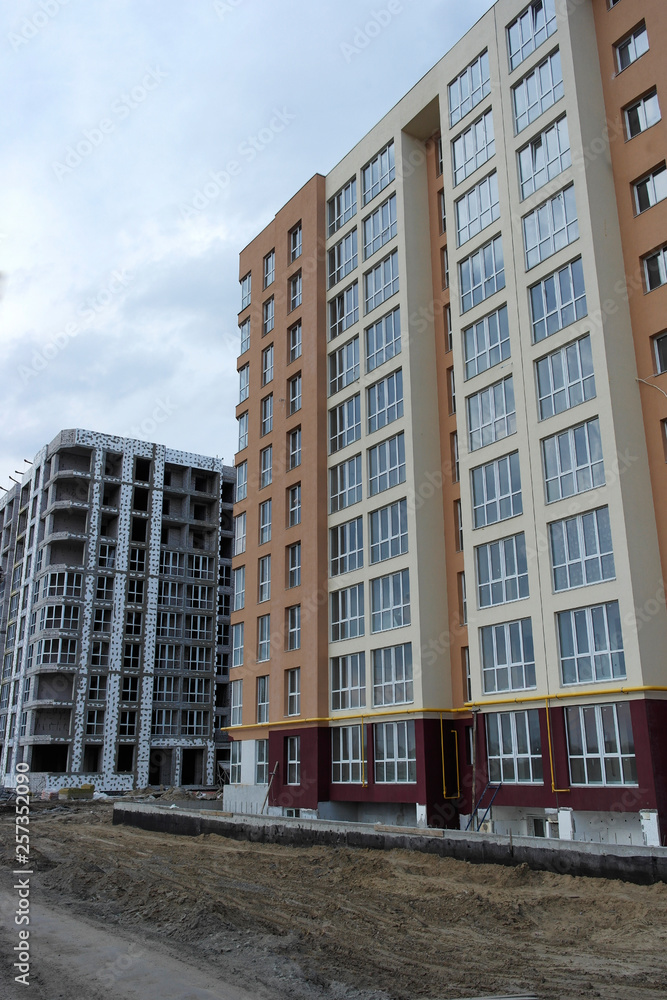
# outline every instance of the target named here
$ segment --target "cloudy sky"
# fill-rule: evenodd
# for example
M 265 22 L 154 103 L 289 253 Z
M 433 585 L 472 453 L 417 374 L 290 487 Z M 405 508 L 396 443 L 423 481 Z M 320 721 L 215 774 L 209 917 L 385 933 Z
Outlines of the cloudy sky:
M 150 440 L 234 461 L 239 251 L 314 172 L 326 173 L 491 5 L 491 0 L 289 0 L 2 0 L 0 11 L 0 77 L 4 94 L 0 183 L 0 372 L 0 484 L 63 427 L 82 427 Z M 241 163 L 240 173 L 230 178 L 225 169 L 231 160 Z M 283 130 L 269 132 L 271 121 Z

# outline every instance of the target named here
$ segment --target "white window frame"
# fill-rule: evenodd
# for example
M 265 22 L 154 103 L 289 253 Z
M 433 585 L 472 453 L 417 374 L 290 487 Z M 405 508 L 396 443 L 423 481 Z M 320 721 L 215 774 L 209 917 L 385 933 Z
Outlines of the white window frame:
M 365 632 L 364 603 L 364 583 L 359 583 L 347 588 L 332 592 L 330 596 L 330 642 L 363 636 Z
M 396 194 L 394 193 L 377 207 L 371 214 L 364 219 L 362 224 L 363 240 L 363 259 L 365 260 L 380 249 L 397 234 L 397 203 Z
M 462 334 L 465 368 L 465 379 L 467 380 L 491 368 L 510 357 L 510 342 L 507 306 L 503 305 L 495 311 L 482 317 L 473 324 L 463 329 Z
M 248 411 L 246 411 L 237 418 L 238 426 L 238 446 L 237 451 L 239 452 L 248 446 Z
M 592 683 L 602 683 L 626 678 L 626 668 L 619 605 L 617 600 L 565 611 L 557 613 L 557 628 L 561 678 L 563 686 Z
M 229 772 L 231 784 L 237 784 L 241 782 L 242 752 L 243 741 L 238 740 L 232 742 L 230 746 L 230 770 Z
M 564 114 L 518 151 L 517 158 L 519 177 L 520 197 L 524 200 L 572 165 L 567 116 Z
M 260 451 L 260 481 L 259 485 L 260 489 L 264 488 L 272 483 L 272 445 L 270 445 Z
M 369 433 L 379 430 L 403 416 L 404 409 L 402 369 L 399 369 L 367 388 L 367 429 Z
M 301 427 L 300 426 L 291 430 L 288 434 L 289 470 L 293 470 L 301 465 L 302 455 L 302 440 Z
M 329 469 L 329 513 L 335 513 L 353 505 L 362 500 L 362 457 L 360 453 Z
M 465 68 L 448 86 L 449 124 L 451 128 L 462 119 L 488 95 L 491 91 L 489 57 L 486 49 Z
M 331 680 L 331 711 L 349 710 L 366 706 L 366 687 L 365 652 L 361 651 L 337 657 L 332 657 L 330 662 Z
M 659 165 L 648 174 L 633 183 L 633 189 L 635 201 L 635 212 L 638 216 L 667 197 L 667 167 L 664 162 Z M 644 199 L 640 195 L 640 190 L 644 191 Z
M 287 561 L 288 571 L 288 588 L 292 589 L 301 585 L 301 542 L 297 542 L 287 547 L 288 557 Z
M 300 320 L 290 328 L 289 333 L 290 340 L 289 343 L 289 363 L 291 363 L 299 358 L 302 353 L 302 327 L 301 320 Z
M 274 298 L 272 295 L 267 301 L 263 303 L 263 320 L 262 327 L 263 335 L 266 335 L 274 329 L 275 317 L 275 305 Z
M 487 745 L 488 776 L 490 782 L 508 784 L 544 784 L 542 750 L 539 716 L 537 708 L 522 711 L 498 713 L 490 713 L 485 716 Z M 492 748 L 498 751 L 492 753 Z
M 287 643 L 286 648 L 291 651 L 300 649 L 301 643 L 301 605 L 295 605 L 286 608 L 287 638 Z
M 370 270 L 364 273 L 364 311 L 366 315 L 399 291 L 399 280 L 398 251 L 394 250 Z
M 330 576 L 333 577 L 362 568 L 364 551 L 363 536 L 363 517 L 359 517 L 330 528 L 329 533 L 329 553 L 330 557 L 329 568 Z
M 245 309 L 251 302 L 251 272 L 249 272 L 240 280 L 241 292 L 241 310 Z
M 471 470 L 471 489 L 473 508 L 473 525 L 475 529 L 500 522 L 523 513 L 519 452 L 515 451 Z
M 258 563 L 258 603 L 262 603 L 271 599 L 271 555 L 268 554 L 259 558 Z
M 394 139 L 392 139 L 376 156 L 363 167 L 361 171 L 362 206 L 366 205 L 378 194 L 394 180 L 395 172 Z
M 649 50 L 648 36 L 645 22 L 643 22 L 621 41 L 614 46 L 618 73 L 622 72 L 635 62 Z
M 401 704 L 410 704 L 414 702 L 413 664 L 412 655 L 412 643 L 406 643 L 372 650 L 373 674 L 373 708 Z
M 329 380 L 328 387 L 329 395 L 332 395 L 346 387 L 353 382 L 358 380 L 360 374 L 359 351 L 359 336 L 357 335 L 337 349 L 329 354 Z
M 292 415 L 302 408 L 302 377 L 300 372 L 291 378 L 288 383 L 289 387 L 289 414 Z
M 271 645 L 270 622 L 270 613 L 257 617 L 257 662 L 267 662 L 270 658 Z
M 525 266 L 527 271 L 556 253 L 579 238 L 579 229 L 574 186 L 573 182 L 522 218 L 525 256 Z
M 455 201 L 455 210 L 457 245 L 459 247 L 478 234 L 498 219 L 500 214 L 499 201 L 498 178 L 496 170 L 480 180 L 476 185 Z
M 522 131 L 545 111 L 563 97 L 564 89 L 560 53 L 557 49 L 545 59 L 512 88 L 512 104 L 515 135 Z
M 644 272 L 647 293 L 667 283 L 667 246 L 658 250 L 658 251 L 643 258 Z
M 265 544 L 271 540 L 272 528 L 272 499 L 268 499 L 260 504 L 259 509 L 259 544 Z
M 507 37 L 509 64 L 510 73 L 515 69 L 534 51 L 548 39 L 557 29 L 555 0 L 535 0 L 519 14 L 515 20 L 507 27 Z
M 543 420 L 574 407 L 596 396 L 596 390 L 592 356 L 590 334 L 584 336 L 535 361 L 535 372 L 539 413 L 539 419 Z
M 250 368 L 249 364 L 246 364 L 238 370 L 239 380 L 239 403 L 243 402 L 248 398 L 249 392 L 249 374 Z
M 484 694 L 488 694 L 531 689 L 536 687 L 535 655 L 533 642 L 532 623 L 530 617 L 482 627 L 479 629 L 480 657 L 482 668 L 482 680 Z
M 468 128 L 452 141 L 452 165 L 454 186 L 458 185 L 491 158 L 495 153 L 495 140 L 492 111 L 490 108 Z
M 246 536 L 247 514 L 244 512 L 234 517 L 234 556 L 243 553 L 246 549 Z
M 365 329 L 366 365 L 366 371 L 370 372 L 386 361 L 398 355 L 401 351 L 400 307 L 398 306 Z
M 294 262 L 302 253 L 303 237 L 301 221 L 291 229 L 289 234 L 290 244 L 290 263 Z
M 264 436 L 272 431 L 273 427 L 273 393 L 271 393 L 261 400 L 260 435 Z
M 265 290 L 269 286 L 275 281 L 275 249 L 273 249 L 263 258 L 263 286 Z
M 578 257 L 529 288 L 532 334 L 533 343 L 537 343 L 587 315 L 587 308 L 582 259 Z M 566 289 L 570 298 L 564 299 L 563 294 Z
M 410 591 L 409 569 L 404 569 L 370 580 L 371 600 L 371 633 L 373 634 L 411 625 Z
M 363 742 L 362 725 L 353 725 L 351 726 L 336 726 L 331 728 L 332 740 L 332 783 L 351 783 L 358 784 L 362 782 L 366 764 Z
M 301 484 L 299 483 L 289 488 L 288 497 L 288 527 L 293 527 L 301 523 Z
M 357 231 L 356 227 L 338 241 L 328 252 L 328 288 L 330 289 L 355 269 L 358 262 L 358 248 Z
M 301 674 L 300 667 L 287 669 L 287 716 L 298 716 L 300 713 L 300 699 L 301 691 L 300 676 Z
M 556 593 L 615 579 L 615 566 L 608 506 L 596 509 L 548 524 L 553 588 Z
M 460 312 L 464 313 L 473 307 L 505 287 L 505 275 L 502 236 L 498 235 L 458 264 L 460 296 Z
M 630 703 L 626 701 L 619 703 L 566 707 L 565 713 L 570 781 L 573 786 L 613 786 L 638 784 L 633 730 L 632 725 Z M 575 728 L 578 732 L 577 744 L 574 743 Z
M 234 611 L 241 610 L 245 607 L 245 566 L 240 566 L 233 569 L 234 587 Z
M 291 736 L 286 738 L 286 785 L 300 785 L 300 736 Z
M 516 433 L 516 411 L 512 374 L 470 396 L 466 399 L 469 451 L 472 452 Z
M 415 720 L 374 723 L 374 746 L 375 772 L 374 776 L 376 784 L 416 783 L 417 777 Z
M 359 392 L 329 410 L 329 453 L 333 454 L 361 438 L 361 397 Z
M 661 116 L 656 87 L 653 90 L 628 106 L 623 111 L 626 130 L 626 137 L 629 141 L 650 128 L 661 120 Z M 636 130 L 632 130 L 636 124 Z
M 369 498 L 406 481 L 405 441 L 404 432 L 400 432 L 368 449 Z
M 354 325 L 359 320 L 358 281 L 356 280 L 336 295 L 329 303 L 329 340 L 333 339 Z
M 262 373 L 261 382 L 262 388 L 273 380 L 274 368 L 274 346 L 272 343 L 262 350 Z
M 291 312 L 302 304 L 303 290 L 303 283 L 302 272 L 300 271 L 289 279 L 289 308 Z
M 257 677 L 256 692 L 257 697 L 256 716 L 256 720 L 258 724 L 269 723 L 269 675 L 262 675 Z
M 545 486 L 546 502 L 550 503 L 558 500 L 594 489 L 605 484 L 605 474 L 600 431 L 599 418 L 595 417 L 542 440 L 543 469 Z M 569 465 L 563 465 L 566 445 L 569 455 Z
M 407 498 L 403 498 L 390 504 L 371 512 L 369 518 L 370 560 L 371 565 L 390 559 L 408 552 Z
M 255 741 L 255 784 L 268 784 L 269 776 L 269 743 L 268 739 L 260 739 Z
M 240 336 L 240 347 L 239 354 L 242 355 L 250 348 L 250 318 L 246 318 L 239 326 Z
M 357 209 L 356 184 L 356 176 L 349 180 L 328 202 L 328 236 L 331 237 L 343 225 L 356 215 Z
M 482 609 L 529 598 L 528 571 L 524 532 L 518 534 L 489 542 L 475 548 L 475 563 L 476 567 L 478 607 Z

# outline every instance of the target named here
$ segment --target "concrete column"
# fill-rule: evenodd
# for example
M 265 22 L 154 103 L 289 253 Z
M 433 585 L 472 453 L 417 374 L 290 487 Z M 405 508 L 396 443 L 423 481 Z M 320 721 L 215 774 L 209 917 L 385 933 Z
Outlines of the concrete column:
M 558 809 L 558 820 L 559 838 L 565 840 L 574 840 L 574 814 L 571 808 L 567 807 Z
M 424 805 L 417 803 L 416 806 L 416 819 L 418 827 L 427 827 L 427 808 L 425 804 Z
M 660 846 L 660 836 L 658 814 L 656 810 L 640 810 L 640 820 L 645 843 L 648 846 Z

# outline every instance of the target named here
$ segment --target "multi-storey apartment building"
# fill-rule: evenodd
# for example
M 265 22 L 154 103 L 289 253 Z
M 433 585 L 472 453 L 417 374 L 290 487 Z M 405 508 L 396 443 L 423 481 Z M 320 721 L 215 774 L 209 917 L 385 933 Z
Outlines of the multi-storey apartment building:
M 667 834 L 667 625 L 663 578 L 667 532 L 667 408 L 665 140 L 661 109 L 667 102 L 667 80 L 659 59 L 667 18 L 659 0 L 499 1 L 327 175 L 313 177 L 241 254 L 239 442 L 236 469 L 230 804 L 336 817 L 478 827 L 482 820 L 503 832 L 655 843 Z
M 125 790 L 155 784 L 211 784 L 215 775 L 214 714 L 224 715 L 225 696 L 229 633 L 230 566 L 219 558 L 221 522 L 229 544 L 231 524 L 230 474 L 219 459 L 175 451 L 159 445 L 77 429 L 63 431 L 37 454 L 22 479 L 0 499 L 0 583 L 2 683 L 0 689 L 1 770 L 4 784 L 12 785 L 17 761 L 29 764 L 33 788 L 48 790 L 91 783 L 101 790 Z

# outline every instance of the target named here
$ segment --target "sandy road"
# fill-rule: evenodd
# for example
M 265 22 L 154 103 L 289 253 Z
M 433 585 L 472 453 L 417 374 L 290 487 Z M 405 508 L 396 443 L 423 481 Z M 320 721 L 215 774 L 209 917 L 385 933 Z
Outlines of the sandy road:
M 51 987 L 60 961 L 82 978 L 73 992 L 19 993 L 26 996 L 85 1000 L 90 964 L 103 969 L 127 952 L 130 942 L 144 951 L 127 979 L 119 976 L 92 996 L 172 998 L 159 981 L 136 993 L 139 979 L 172 959 L 176 964 L 162 979 L 181 999 L 179 975 L 198 990 L 240 989 L 257 1000 L 340 998 L 409 1000 L 533 992 L 543 1000 L 574 1000 L 598 996 L 610 1000 L 656 1000 L 667 996 L 667 884 L 644 887 L 617 882 L 471 864 L 409 852 L 287 847 L 231 841 L 214 835 L 185 839 L 112 825 L 109 806 L 80 804 L 33 810 L 31 827 L 34 867 L 32 898 L 38 918 L 35 928 L 35 975 L 48 968 Z M 68 953 L 58 950 L 57 913 L 86 927 Z M 0 817 L 1 842 L 7 846 L 11 816 Z M 211 997 L 244 998 L 243 993 L 212 993 Z M 40 946 L 39 919 L 48 932 Z

